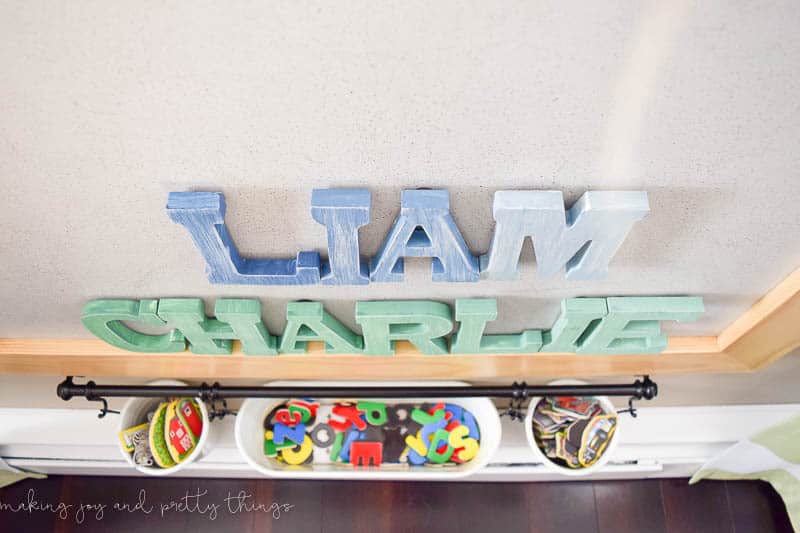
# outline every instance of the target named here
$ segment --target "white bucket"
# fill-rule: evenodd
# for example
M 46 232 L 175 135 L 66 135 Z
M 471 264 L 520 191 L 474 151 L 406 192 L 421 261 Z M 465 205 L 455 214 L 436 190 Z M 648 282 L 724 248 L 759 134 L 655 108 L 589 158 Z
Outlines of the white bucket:
M 527 438 L 530 448 L 544 466 L 552 472 L 572 477 L 585 476 L 596 472 L 606 464 L 614 453 L 619 441 L 619 424 L 602 454 L 596 462 L 589 467 L 579 468 L 571 468 L 557 464 L 544 454 L 536 442 L 532 427 L 533 415 L 536 407 L 543 397 L 532 397 L 530 402 L 524 424 Z M 607 396 L 594 396 L 607 414 L 616 413 L 616 409 Z M 556 380 L 548 385 L 585 385 L 586 382 L 575 380 Z
M 487 464 L 496 451 L 500 443 L 501 427 L 496 407 L 489 398 L 454 398 L 442 399 L 430 397 L 393 399 L 379 398 L 369 399 L 388 403 L 435 403 L 442 402 L 456 404 L 469 411 L 475 418 L 480 431 L 480 447 L 477 455 L 471 460 L 462 464 L 440 468 L 421 466 L 402 468 L 355 468 L 344 465 L 321 464 L 302 466 L 281 466 L 264 455 L 264 434 L 263 423 L 265 416 L 286 399 L 271 399 L 251 398 L 244 401 L 236 416 L 235 433 L 236 443 L 240 453 L 251 467 L 266 476 L 278 478 L 307 479 L 343 479 L 420 480 L 452 479 L 468 476 Z M 267 386 L 320 386 L 320 382 L 273 382 Z M 412 386 L 420 383 L 400 382 L 369 382 L 370 386 Z M 364 386 L 365 382 L 326 382 L 325 386 Z M 425 385 L 449 386 L 464 385 L 458 382 L 436 382 Z M 320 399 L 323 403 L 330 400 Z
M 197 404 L 202 417 L 203 425 L 200 437 L 192 452 L 181 462 L 169 468 L 161 468 L 157 466 L 145 466 L 135 464 L 132 455 L 123 448 L 122 442 L 118 442 L 119 449 L 126 461 L 138 471 L 145 474 L 155 476 L 166 476 L 181 470 L 207 453 L 205 449 L 210 431 L 210 421 L 207 409 L 204 403 L 198 399 Z M 155 410 L 159 404 L 163 402 L 165 398 L 130 398 L 122 408 L 121 413 L 119 427 L 120 432 L 142 423 L 146 420 L 147 413 Z M 147 384 L 152 385 L 185 386 L 186 383 L 174 380 L 159 380 Z

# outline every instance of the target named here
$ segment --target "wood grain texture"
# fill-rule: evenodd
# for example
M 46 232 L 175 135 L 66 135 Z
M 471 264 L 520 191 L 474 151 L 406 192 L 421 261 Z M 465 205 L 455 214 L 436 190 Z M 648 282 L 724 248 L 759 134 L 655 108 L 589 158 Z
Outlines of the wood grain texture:
M 625 376 L 645 374 L 720 372 L 742 372 L 748 369 L 737 361 L 718 351 L 714 337 L 672 338 L 666 351 L 660 355 L 579 355 L 566 353 L 489 355 L 421 355 L 408 343 L 398 342 L 395 356 L 334 355 L 325 354 L 321 343 L 310 342 L 308 354 L 271 356 L 244 356 L 238 343 L 234 343 L 234 353 L 230 355 L 160 354 L 131 353 L 116 349 L 98 340 L 54 339 L 0 339 L 0 374 L 21 374 L 200 378 L 332 379 L 395 380 L 512 378 L 516 379 L 576 376 Z
M 687 491 L 687 479 L 662 479 L 660 483 L 664 514 L 666 521 L 667 531 L 671 532 L 700 533 L 726 533 L 735 531 L 725 481 L 710 481 L 699 490 L 693 490 L 697 485 L 691 485 Z
M 658 483 L 646 480 L 626 480 L 595 484 L 594 490 L 597 513 L 598 531 L 603 532 L 628 533 L 637 533 L 643 531 L 650 533 L 667 533 L 661 491 Z
M 721 333 L 718 338 L 719 345 L 722 350 L 752 369 L 761 368 L 800 346 L 800 267 L 769 292 Z
M 400 482 L 356 482 L 223 479 L 87 477 L 53 476 L 44 480 L 28 480 L 0 489 L 0 502 L 15 503 L 27 501 L 27 492 L 35 489 L 37 502 L 72 505 L 69 516 L 62 521 L 49 512 L 15 513 L 0 509 L 0 533 L 36 531 L 128 533 L 166 531 L 177 533 L 237 532 L 337 533 L 341 532 L 456 533 L 484 532 L 591 533 L 659 532 L 678 533 L 695 531 L 776 532 L 791 531 L 786 509 L 777 493 L 766 483 L 754 481 L 718 481 L 689 486 L 687 480 L 581 481 L 540 483 Z M 227 506 L 225 499 L 245 492 L 247 502 L 270 510 L 271 503 L 293 507 L 275 517 L 270 511 L 246 510 Z M 113 502 L 135 504 L 145 490 L 145 506 L 154 506 L 150 514 L 113 510 Z M 89 509 L 80 525 L 73 519 L 80 504 L 108 504 L 101 520 Z M 180 500 L 186 495 L 193 496 L 199 493 L 203 496 L 187 500 L 193 510 L 170 508 L 162 516 L 161 505 Z M 220 504 L 214 521 L 210 519 L 210 504 Z
M 569 481 L 556 483 L 526 483 L 519 488 L 524 488 L 528 517 L 529 531 L 534 531 L 538 533 L 565 533 L 570 532 L 593 533 L 598 532 L 597 510 L 594 484 L 577 481 Z M 569 512 L 564 511 L 565 501 L 568 502 Z
M 725 481 L 733 520 L 737 532 L 757 531 L 783 533 L 789 533 L 793 531 L 785 506 L 775 491 L 767 482 L 759 481 L 738 482 L 734 481 Z

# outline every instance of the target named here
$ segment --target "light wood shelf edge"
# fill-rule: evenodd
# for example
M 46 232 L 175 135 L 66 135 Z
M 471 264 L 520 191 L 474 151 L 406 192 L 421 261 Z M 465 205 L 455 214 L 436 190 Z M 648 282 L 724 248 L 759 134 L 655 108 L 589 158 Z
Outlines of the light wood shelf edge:
M 306 379 L 376 379 L 389 380 L 460 379 L 586 377 L 673 374 L 747 372 L 759 369 L 800 346 L 800 269 L 797 269 L 716 337 L 670 337 L 667 349 L 659 355 L 579 355 L 568 353 L 549 353 L 489 355 L 456 355 L 426 356 L 418 353 L 409 343 L 399 341 L 395 356 L 325 355 L 322 343 L 311 343 L 308 354 L 271 356 L 247 356 L 242 354 L 238 343 L 234 343 L 234 354 L 225 356 L 196 355 L 187 352 L 179 354 L 148 354 L 125 352 L 96 339 L 26 339 L 0 338 L 0 374 L 71 375 L 136 377 Z
M 798 268 L 772 289 L 750 308 L 720 333 L 717 339 L 720 349 L 749 368 L 757 370 L 771 363 L 800 346 L 800 268 Z
M 718 350 L 715 337 L 674 337 L 663 354 L 655 355 L 579 355 L 567 353 L 551 353 L 492 355 L 452 355 L 428 356 L 420 354 L 409 343 L 399 342 L 395 356 L 329 355 L 324 353 L 321 343 L 313 343 L 307 355 L 247 356 L 236 345 L 233 354 L 225 356 L 196 355 L 191 353 L 171 354 L 153 354 L 131 353 L 116 349 L 94 339 L 0 339 L 0 373 L 134 377 L 313 379 L 460 379 L 475 380 L 491 378 L 546 378 L 570 376 L 626 376 L 644 374 L 721 372 L 740 372 L 749 370 Z

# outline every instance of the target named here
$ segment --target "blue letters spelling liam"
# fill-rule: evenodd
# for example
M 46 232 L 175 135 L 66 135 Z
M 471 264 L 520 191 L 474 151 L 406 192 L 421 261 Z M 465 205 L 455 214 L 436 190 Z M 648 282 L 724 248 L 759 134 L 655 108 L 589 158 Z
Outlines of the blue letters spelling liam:
M 499 191 L 494 194 L 493 213 L 496 224 L 489 250 L 479 257 L 470 252 L 449 210 L 449 196 L 446 190 L 406 190 L 402 192 L 400 213 L 375 257 L 367 263 L 359 254 L 358 230 L 369 222 L 371 197 L 367 189 L 317 189 L 312 192 L 311 217 L 327 229 L 328 257 L 324 261 L 316 251 L 301 251 L 293 258 L 266 258 L 250 259 L 241 257 L 225 223 L 226 206 L 222 192 L 173 192 L 169 194 L 167 210 L 171 219 L 187 229 L 206 263 L 210 282 L 216 284 L 277 285 L 356 285 L 374 282 L 397 282 L 403 279 L 405 257 L 431 257 L 433 281 L 476 282 L 481 279 L 512 280 L 519 278 L 518 265 L 525 238 L 531 236 L 540 277 L 552 276 L 563 269 L 568 280 L 591 280 L 605 278 L 610 261 L 635 223 L 648 214 L 649 206 L 646 191 L 588 191 L 567 211 L 560 191 Z

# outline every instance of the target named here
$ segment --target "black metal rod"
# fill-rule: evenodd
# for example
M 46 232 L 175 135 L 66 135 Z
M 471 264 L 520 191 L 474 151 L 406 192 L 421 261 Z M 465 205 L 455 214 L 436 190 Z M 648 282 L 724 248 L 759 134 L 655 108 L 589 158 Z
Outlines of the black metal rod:
M 471 397 L 500 397 L 523 399 L 534 396 L 629 396 L 638 399 L 653 399 L 658 393 L 658 386 L 647 376 L 630 384 L 547 385 L 531 385 L 516 382 L 510 386 L 363 386 L 317 386 L 235 387 L 204 383 L 199 386 L 139 385 L 97 385 L 92 380 L 83 385 L 74 383 L 70 375 L 57 388 L 57 394 L 65 401 L 77 396 L 92 399 L 107 397 L 157 397 L 196 396 L 208 400 L 228 398 L 282 398 L 303 397 L 326 398 L 399 398 L 431 397 L 448 398 Z

